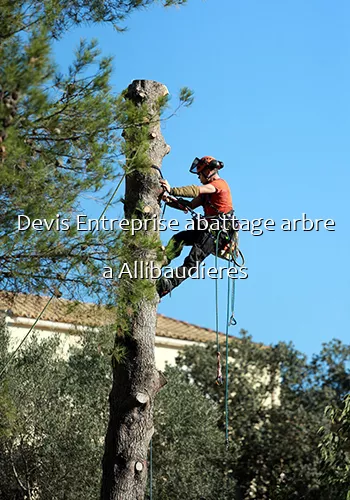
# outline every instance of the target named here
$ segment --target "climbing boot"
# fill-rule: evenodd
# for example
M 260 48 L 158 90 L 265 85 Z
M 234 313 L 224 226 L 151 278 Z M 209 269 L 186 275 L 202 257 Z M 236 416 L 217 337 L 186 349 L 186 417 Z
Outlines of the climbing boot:
M 170 293 L 173 287 L 172 288 L 172 284 L 171 280 L 162 276 L 162 277 L 157 280 L 156 288 L 159 296 L 161 298 Z

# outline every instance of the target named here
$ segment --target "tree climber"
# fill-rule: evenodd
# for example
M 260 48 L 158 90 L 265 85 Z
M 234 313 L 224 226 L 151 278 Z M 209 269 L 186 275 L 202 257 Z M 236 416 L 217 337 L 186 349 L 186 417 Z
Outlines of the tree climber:
M 172 259 L 179 256 L 184 246 L 192 246 L 190 253 L 185 259 L 183 265 L 174 270 L 170 279 L 162 275 L 157 282 L 157 290 L 160 297 L 167 295 L 172 289 L 176 287 L 195 272 L 196 265 L 202 262 L 208 256 L 216 251 L 216 238 L 219 233 L 218 225 L 223 221 L 227 230 L 227 222 L 232 228 L 233 224 L 233 207 L 230 189 L 226 181 L 220 178 L 218 171 L 223 168 L 224 164 L 212 157 L 206 156 L 200 159 L 196 157 L 190 168 L 190 173 L 197 174 L 202 186 L 193 185 L 171 188 L 167 180 L 163 179 L 160 182 L 165 192 L 176 197 L 178 196 L 192 198 L 192 201 L 179 199 L 180 203 L 174 202 L 165 193 L 163 198 L 171 207 L 181 209 L 188 206 L 191 210 L 203 205 L 204 213 L 203 222 L 208 221 L 208 229 L 201 229 L 201 223 L 199 218 L 195 229 L 182 231 L 172 237 L 165 249 L 165 257 L 163 265 L 168 265 Z

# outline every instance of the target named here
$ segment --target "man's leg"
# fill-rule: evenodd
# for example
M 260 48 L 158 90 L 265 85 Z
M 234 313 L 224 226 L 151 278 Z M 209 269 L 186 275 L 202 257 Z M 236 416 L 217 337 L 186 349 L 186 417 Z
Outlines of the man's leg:
M 200 263 L 215 250 L 215 244 L 214 239 L 209 232 L 201 230 L 192 230 L 190 231 L 185 231 L 185 239 L 182 239 L 182 247 L 186 244 L 188 245 L 193 244 L 192 248 L 189 254 L 185 259 L 183 265 L 174 270 L 171 278 L 167 278 L 163 277 L 158 280 L 157 287 L 160 296 L 164 296 L 190 276 L 196 271 L 190 268 L 195 268 L 198 263 Z
M 196 239 L 196 237 L 193 233 L 197 232 L 193 230 L 189 230 L 187 231 L 182 231 L 174 235 L 169 241 L 165 249 L 165 260 L 162 267 L 167 265 L 174 259 L 178 257 L 181 253 L 184 246 L 193 245 Z

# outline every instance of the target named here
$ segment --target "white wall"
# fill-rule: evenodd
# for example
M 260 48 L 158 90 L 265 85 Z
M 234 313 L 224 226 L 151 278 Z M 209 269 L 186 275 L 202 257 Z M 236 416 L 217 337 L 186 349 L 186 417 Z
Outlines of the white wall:
M 59 323 L 47 321 L 39 321 L 34 330 L 39 334 L 42 339 L 49 338 L 53 336 L 59 335 L 61 340 L 60 347 L 62 357 L 67 357 L 70 346 L 78 346 L 80 338 L 77 334 L 85 328 L 64 323 Z M 157 369 L 163 371 L 166 364 L 174 366 L 176 358 L 183 348 L 188 345 L 200 345 L 204 346 L 206 344 L 189 341 L 156 336 L 155 341 L 155 357 Z M 10 346 L 11 350 L 16 348 L 28 332 L 34 320 L 27 318 L 14 318 L 6 317 L 6 322 L 10 332 Z M 253 385 L 268 384 L 271 375 L 267 369 L 258 374 L 251 366 L 247 376 Z M 273 395 L 267 395 L 263 405 L 267 407 L 281 403 L 280 402 L 279 372 L 276 375 L 276 383 Z M 234 362 L 233 357 L 229 361 Z M 235 361 L 239 364 L 239 359 Z M 76 331 L 76 336 L 73 331 Z
M 79 345 L 79 333 L 83 328 L 68 324 L 45 321 L 39 321 L 35 328 L 35 332 L 39 335 L 41 339 L 47 339 L 59 335 L 60 339 L 60 354 L 64 357 L 68 356 L 69 347 Z M 166 363 L 174 366 L 176 357 L 184 346 L 194 344 L 194 342 L 188 341 L 184 341 L 156 336 L 155 343 L 155 356 L 157 369 L 164 371 Z M 13 318 L 7 317 L 6 321 L 10 334 L 10 349 L 13 350 L 18 346 L 28 332 L 34 320 L 26 318 Z M 34 331 L 28 337 L 29 340 Z M 77 334 L 74 334 L 74 329 Z

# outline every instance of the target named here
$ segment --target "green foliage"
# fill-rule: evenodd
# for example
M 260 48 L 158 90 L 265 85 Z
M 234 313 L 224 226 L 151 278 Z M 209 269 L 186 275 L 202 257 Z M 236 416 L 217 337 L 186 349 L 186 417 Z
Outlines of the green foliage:
M 231 447 L 229 467 L 237 483 L 237 499 L 253 499 L 289 500 L 295 498 L 326 500 L 339 497 L 328 496 L 327 482 L 323 480 L 320 454 L 318 448 L 319 440 L 318 430 L 324 419 L 323 412 L 326 405 L 346 389 L 349 378 L 349 371 L 346 367 L 346 359 L 349 360 L 349 346 L 344 346 L 336 341 L 324 346 L 322 351 L 309 364 L 304 356 L 291 346 L 281 343 L 272 348 L 265 348 L 251 342 L 251 338 L 243 330 L 241 339 L 230 341 L 230 354 L 233 358 L 229 368 L 229 432 Z M 179 366 L 186 368 L 187 380 L 193 380 L 200 390 L 221 406 L 220 429 L 224 424 L 224 394 L 222 388 L 214 385 L 215 369 L 215 346 L 208 345 L 205 349 L 195 348 L 186 349 L 179 357 Z M 334 376 L 336 372 L 339 376 L 336 382 Z M 331 390 L 331 380 L 334 384 Z
M 125 169 L 128 174 L 136 170 L 150 168 L 150 160 L 147 154 L 149 146 L 149 123 L 152 118 L 149 113 L 148 107 L 143 103 L 139 105 L 135 105 L 131 100 L 127 99 L 124 91 L 123 101 L 119 101 L 118 112 L 118 120 L 124 130 L 123 135 L 124 140 L 122 146 L 122 153 L 126 159 Z
M 186 1 L 188 0 L 163 0 L 163 3 L 165 7 L 168 7 L 174 5 L 182 5 L 188 2 Z
M 1 5 L 2 17 L 7 24 L 1 32 L 1 38 L 8 38 L 12 34 L 20 31 L 29 29 L 38 23 L 45 22 L 46 27 L 50 30 L 53 36 L 57 38 L 74 25 L 85 23 L 110 23 L 119 31 L 125 30 L 119 25 L 135 10 L 145 8 L 157 2 L 157 0 L 98 0 L 92 2 L 88 2 L 84 0 L 43 0 L 39 2 L 32 2 L 28 4 L 25 0 L 18 0 L 14 3 L 9 0 L 1 0 Z M 186 4 L 187 0 L 158 0 L 160 4 L 166 7 Z M 11 23 L 7 22 L 11 19 Z
M 13 430 L 12 428 L 16 413 L 15 407 L 10 397 L 8 387 L 5 382 L 0 389 L 0 440 L 6 438 L 10 436 Z
M 316 396 L 321 396 L 321 398 L 336 403 L 340 403 L 350 392 L 349 362 L 350 356 L 350 345 L 343 345 L 340 340 L 335 339 L 328 344 L 324 344 L 320 354 L 314 356 L 310 365 L 310 384 L 313 384 L 319 392 Z
M 127 349 L 126 347 L 119 338 L 117 338 L 114 347 L 112 351 L 112 363 L 115 364 L 122 364 L 125 362 L 127 355 Z
M 241 338 L 230 342 L 230 360 L 229 421 L 230 447 L 226 453 L 224 430 L 224 387 L 215 385 L 216 363 L 215 346 L 197 346 L 186 349 L 179 357 L 178 366 L 166 369 L 167 384 L 157 396 L 155 411 L 155 433 L 153 439 L 153 494 L 156 499 L 181 498 L 280 500 L 300 499 L 315 500 L 346 499 L 349 481 L 349 397 L 337 400 L 336 395 L 344 392 L 349 374 L 346 355 L 348 347 L 334 341 L 326 346 L 310 362 L 290 345 L 280 344 L 270 349 L 253 343 L 244 331 Z M 88 332 L 81 338 L 80 345 L 70 349 L 70 358 L 57 355 L 58 340 L 52 339 L 39 343 L 35 338 L 25 346 L 7 374 L 0 393 L 0 497 L 5 500 L 24 499 L 28 494 L 27 488 L 41 500 L 71 499 L 92 500 L 98 497 L 103 440 L 107 418 L 107 402 L 111 381 L 110 359 L 113 349 L 111 331 Z M 0 329 L 0 370 L 7 358 L 8 336 L 2 325 Z M 342 374 L 333 392 L 323 390 L 334 377 L 334 372 Z M 119 362 L 123 353 L 118 351 Z
M 224 439 L 217 425 L 219 414 L 219 409 L 217 405 L 203 395 L 196 385 L 187 382 L 184 374 L 179 369 L 168 367 L 164 373 L 169 382 L 157 397 L 155 413 L 156 428 L 153 440 L 155 478 L 154 483 L 154 497 L 160 500 L 175 498 L 184 498 L 197 499 L 204 498 L 208 500 L 233 498 L 235 484 L 231 478 L 227 478 L 223 465 L 226 456 Z
M 192 90 L 187 87 L 184 87 L 180 89 L 179 97 L 180 103 L 187 107 L 188 107 L 193 104 L 194 100 L 194 95 Z
M 348 500 L 350 497 L 350 393 L 336 406 L 335 404 L 327 406 L 325 413 L 327 420 L 326 424 L 319 430 L 322 437 L 320 448 L 323 459 L 323 481 L 330 497 L 342 500 Z M 333 363 L 331 367 L 336 367 Z
M 80 347 L 71 349 L 69 360 L 57 356 L 58 340 L 52 339 L 39 343 L 35 337 L 25 347 L 7 375 L 7 397 L 16 411 L 6 432 L 0 434 L 0 496 L 3 500 L 31 498 L 35 496 L 41 500 L 56 500 L 64 498 L 74 500 L 85 500 L 97 498 L 99 493 L 100 467 L 104 434 L 107 421 L 107 406 L 108 390 L 111 382 L 110 359 L 103 353 L 111 348 L 109 344 L 110 334 L 88 332 L 87 336 L 82 339 Z M 3 410 L 3 401 L 0 397 L 0 409 Z M 1 338 L 5 334 L 1 328 Z
M 78 197 L 89 191 L 98 191 L 106 181 L 116 178 L 113 164 L 119 148 L 119 140 L 115 132 L 115 108 L 118 101 L 111 93 L 109 82 L 113 64 L 110 58 L 101 57 L 96 41 L 81 41 L 67 74 L 61 74 L 53 64 L 50 32 L 46 23 L 51 17 L 43 19 L 40 14 L 40 5 L 29 7 L 25 14 L 15 2 L 6 3 L 6 14 L 0 19 L 0 32 L 6 34 L 9 23 L 18 23 L 19 30 L 4 35 L 0 45 L 0 58 L 2 62 L 2 71 L 0 84 L 0 187 L 0 236 L 2 243 L 0 254 L 0 264 L 4 279 L 2 286 L 9 289 L 47 291 L 59 286 L 68 266 L 82 265 L 86 272 L 81 274 L 83 282 L 100 270 L 99 260 L 106 254 L 107 240 L 104 247 L 99 240 L 93 246 L 84 233 L 77 233 L 75 226 L 75 215 L 79 209 Z M 27 215 L 31 220 L 44 218 L 55 223 L 57 214 L 67 219 L 71 229 L 67 231 L 60 231 L 55 227 L 50 231 L 17 231 L 17 216 L 21 214 Z M 51 2 L 43 2 L 44 10 Z
M 34 337 L 25 347 L 7 375 L 8 395 L 17 411 L 9 431 L 0 435 L 0 496 L 2 500 L 23 499 L 30 493 L 38 495 L 39 500 L 92 500 L 98 498 L 100 479 L 100 464 L 103 448 L 103 439 L 107 418 L 106 404 L 111 381 L 110 359 L 107 353 L 111 352 L 111 336 L 109 331 L 97 333 L 90 331 L 83 336 L 79 346 L 70 349 L 70 358 L 57 357 L 58 341 L 53 339 L 40 342 Z M 156 433 L 154 437 L 155 455 L 155 484 L 156 498 L 185 498 L 186 493 L 192 498 L 225 498 L 226 485 L 221 486 L 217 495 L 217 484 L 225 480 L 222 468 L 222 455 L 224 448 L 221 433 L 217 427 L 218 407 L 202 395 L 196 386 L 188 384 L 179 370 L 174 368 L 166 371 L 168 386 L 161 392 L 156 411 Z M 5 330 L 0 329 L 0 340 L 5 339 Z M 4 401 L 0 398 L 0 410 Z
M 135 9 L 151 5 L 155 0 L 119 1 L 115 0 L 87 2 L 79 0 L 31 2 L 2 0 L 0 24 L 0 57 L 2 64 L 0 83 L 0 237 L 1 241 L 0 260 L 4 288 L 24 292 L 62 293 L 70 297 L 80 298 L 88 288 L 90 297 L 109 300 L 115 288 L 114 281 L 100 280 L 105 264 L 115 268 L 121 246 L 120 235 L 112 231 L 78 232 L 75 223 L 81 197 L 93 194 L 103 203 L 107 199 L 100 194 L 107 181 L 115 181 L 119 175 L 120 156 L 125 156 L 125 171 L 148 168 L 150 164 L 148 156 L 149 124 L 155 116 L 150 116 L 145 106 L 133 106 L 131 102 L 112 93 L 110 83 L 112 59 L 101 55 L 96 40 L 82 40 L 75 51 L 74 59 L 64 75 L 57 67 L 52 56 L 52 40 L 63 34 L 71 25 L 86 22 L 110 22 L 116 25 Z M 52 229 L 17 231 L 17 217 L 20 213 L 28 216 L 31 220 L 44 219 L 54 224 Z M 64 218 L 68 220 L 69 230 L 62 230 Z M 172 5 L 185 3 L 178 0 L 161 4 Z M 163 99 L 156 111 L 161 111 L 166 104 Z M 123 143 L 120 132 L 125 127 L 125 140 Z
M 125 172 L 134 183 L 137 178 L 137 186 L 141 187 L 140 192 L 127 192 L 128 199 L 124 200 L 126 218 L 130 220 L 135 219 L 143 222 L 150 217 L 143 209 L 141 191 L 147 189 L 150 182 L 151 161 L 148 153 L 150 140 L 150 122 L 159 121 L 159 106 L 152 113 L 145 102 L 135 103 L 127 98 L 127 92 L 123 92 L 123 100 L 119 103 L 118 112 L 118 118 L 124 130 L 123 135 L 124 141 L 122 145 L 122 152 L 126 159 Z M 155 300 L 155 290 L 154 283 L 146 276 L 138 272 L 135 280 L 134 271 L 135 263 L 146 263 L 152 260 L 156 260 L 157 250 L 161 245 L 158 234 L 144 226 L 139 230 L 134 232 L 130 229 L 122 233 L 120 240 L 120 246 L 118 256 L 118 273 L 125 264 L 131 271 L 134 277 L 124 276 L 119 280 L 117 295 L 117 313 L 118 321 L 116 342 L 119 343 L 124 335 L 129 335 L 132 330 L 131 322 L 135 311 L 139 308 L 142 301 Z

